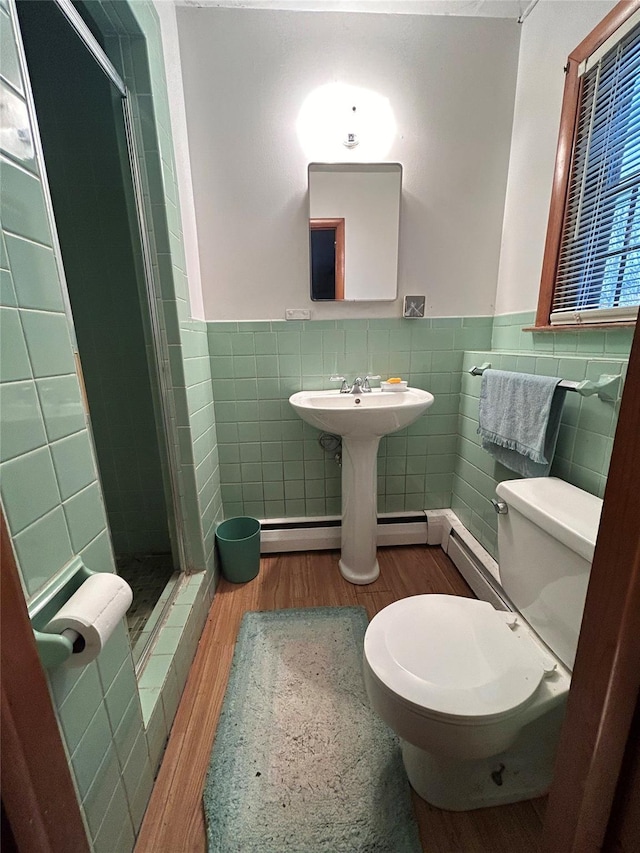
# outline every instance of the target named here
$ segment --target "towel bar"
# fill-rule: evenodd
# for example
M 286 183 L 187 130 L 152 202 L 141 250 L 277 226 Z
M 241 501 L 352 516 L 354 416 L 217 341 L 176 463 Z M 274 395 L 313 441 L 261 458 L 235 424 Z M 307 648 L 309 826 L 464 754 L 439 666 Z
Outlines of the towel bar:
M 597 381 L 589 380 L 583 380 L 579 382 L 566 380 L 561 380 L 558 387 L 568 390 L 575 391 L 583 396 L 590 396 L 596 394 L 601 400 L 609 402 L 616 402 L 619 396 L 621 380 L 621 375 L 602 374 Z M 471 375 L 478 376 L 491 367 L 491 363 L 484 363 L 479 366 L 474 366 L 468 371 Z

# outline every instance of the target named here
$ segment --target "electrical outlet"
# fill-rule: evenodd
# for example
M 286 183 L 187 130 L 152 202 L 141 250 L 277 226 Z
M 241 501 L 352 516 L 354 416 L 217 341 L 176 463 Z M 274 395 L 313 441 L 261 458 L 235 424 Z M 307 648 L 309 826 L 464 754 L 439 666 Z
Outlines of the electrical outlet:
M 310 309 L 294 308 L 290 308 L 285 310 L 285 320 L 310 320 Z

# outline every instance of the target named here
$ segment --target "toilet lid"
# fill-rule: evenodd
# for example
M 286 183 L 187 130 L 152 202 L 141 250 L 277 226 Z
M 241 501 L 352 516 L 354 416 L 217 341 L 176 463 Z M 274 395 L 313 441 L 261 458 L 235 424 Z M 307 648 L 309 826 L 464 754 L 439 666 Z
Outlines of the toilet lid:
M 528 701 L 535 692 L 543 676 L 542 662 L 529 641 L 513 633 L 499 613 L 489 603 L 450 595 L 427 594 L 402 599 L 386 607 L 375 616 L 367 630 L 364 643 L 366 661 L 379 680 L 400 697 L 424 710 L 465 719 L 495 717 L 515 710 Z

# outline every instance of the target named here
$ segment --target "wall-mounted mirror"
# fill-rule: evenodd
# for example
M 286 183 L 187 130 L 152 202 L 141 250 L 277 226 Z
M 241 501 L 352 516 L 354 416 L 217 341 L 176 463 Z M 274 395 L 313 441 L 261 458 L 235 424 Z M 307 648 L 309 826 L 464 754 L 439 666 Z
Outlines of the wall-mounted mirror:
M 347 300 L 394 300 L 397 294 L 398 249 L 402 167 L 396 163 L 370 164 L 325 164 L 311 163 L 309 167 L 309 199 L 311 298 L 315 301 Z

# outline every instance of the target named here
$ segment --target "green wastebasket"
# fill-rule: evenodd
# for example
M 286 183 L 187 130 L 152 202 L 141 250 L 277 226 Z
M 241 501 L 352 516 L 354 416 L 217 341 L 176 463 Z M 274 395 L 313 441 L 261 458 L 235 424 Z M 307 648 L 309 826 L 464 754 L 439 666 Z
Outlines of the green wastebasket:
M 257 519 L 250 517 L 234 517 L 223 522 L 217 527 L 216 536 L 221 563 L 222 573 L 227 580 L 236 583 L 246 582 L 256 577 L 259 571 L 260 561 L 260 523 Z

